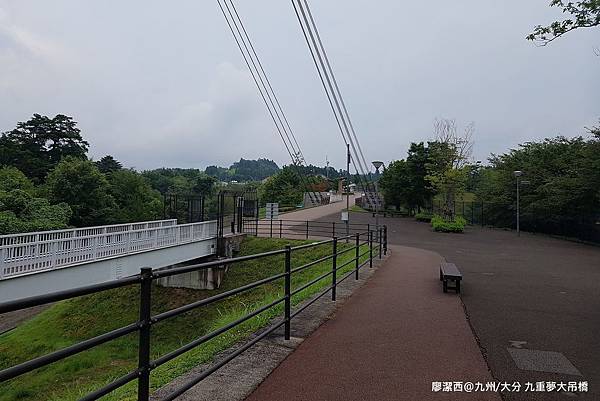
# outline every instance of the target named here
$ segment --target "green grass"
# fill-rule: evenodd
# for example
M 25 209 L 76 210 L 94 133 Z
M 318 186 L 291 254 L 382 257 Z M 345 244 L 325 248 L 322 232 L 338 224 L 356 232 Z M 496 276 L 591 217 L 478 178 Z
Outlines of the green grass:
M 353 212 L 367 212 L 369 211 L 357 205 L 352 205 L 349 210 Z
M 138 285 L 107 291 L 58 303 L 15 329 L 0 336 L 0 370 L 131 323 L 138 319 Z M 137 362 L 137 332 L 18 377 L 2 384 L 0 401 L 32 400 L 41 401 L 75 400 L 92 391 L 135 369 Z M 283 293 L 283 279 L 159 323 L 152 327 L 152 341 L 151 358 L 155 359 L 199 337 L 281 297 Z M 220 289 L 212 291 L 164 288 L 153 285 L 153 315 L 279 273 L 283 271 L 283 255 L 231 265 Z M 154 370 L 151 377 L 152 390 L 157 389 L 201 363 L 208 362 L 219 352 L 246 338 L 252 333 L 268 324 L 274 318 L 282 315 L 283 303 Z M 245 255 L 282 248 L 287 244 L 296 245 L 312 242 L 249 237 L 243 242 L 240 254 Z M 332 261 L 325 261 L 292 276 L 292 290 L 330 270 Z M 331 243 L 306 250 L 293 252 L 292 266 L 296 267 L 329 254 L 331 250 Z M 106 396 L 106 400 L 135 400 L 137 382 L 134 381 Z M 294 296 L 291 303 L 295 305 L 320 291 L 330 284 L 330 277 Z M 354 257 L 351 250 L 338 258 L 340 265 Z M 338 277 L 353 269 L 351 264 L 338 273 Z M 340 243 L 340 251 L 352 245 Z M 363 245 L 361 253 L 368 248 Z

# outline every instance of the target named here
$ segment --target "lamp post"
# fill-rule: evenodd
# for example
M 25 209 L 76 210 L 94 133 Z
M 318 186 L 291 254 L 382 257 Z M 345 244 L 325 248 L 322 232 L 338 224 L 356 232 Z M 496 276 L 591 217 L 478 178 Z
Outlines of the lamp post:
M 520 236 L 520 186 L 523 185 L 528 185 L 529 181 L 522 180 L 519 178 L 523 175 L 523 171 L 517 170 L 513 172 L 513 174 L 516 178 L 516 204 L 517 202 L 516 211 L 516 223 L 517 235 Z
M 378 195 L 378 191 L 377 184 L 378 186 L 378 181 L 376 181 L 375 184 L 375 195 L 377 195 L 376 204 L 376 215 L 375 213 L 376 221 L 376 228 L 380 227 L 379 226 L 379 222 L 378 218 L 379 212 L 379 205 L 380 199 Z M 379 168 L 381 168 L 384 164 L 383 162 L 379 161 L 373 161 L 372 163 L 376 170 L 376 177 L 378 180 L 379 176 Z
M 346 144 L 347 148 L 347 160 L 346 183 L 346 206 L 345 215 L 342 212 L 342 220 L 345 217 L 346 235 L 346 242 L 348 242 L 350 233 L 349 222 L 349 208 L 350 186 L 350 165 L 351 161 L 350 144 Z

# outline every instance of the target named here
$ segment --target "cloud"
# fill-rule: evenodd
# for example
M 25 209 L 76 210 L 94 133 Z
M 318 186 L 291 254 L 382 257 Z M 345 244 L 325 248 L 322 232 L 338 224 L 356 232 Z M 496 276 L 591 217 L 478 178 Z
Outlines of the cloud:
M 227 165 L 240 158 L 269 157 L 281 164 L 290 160 L 215 2 L 182 1 L 175 7 L 137 0 L 120 3 L 118 14 L 111 2 L 52 1 L 36 0 L 17 2 L 0 0 L 0 132 L 37 113 L 51 115 L 62 113 L 73 116 L 91 145 L 90 154 L 95 158 L 111 153 L 126 165 L 141 168 L 165 166 L 202 167 L 215 163 Z M 484 161 L 491 152 L 502 152 L 521 142 L 558 134 L 575 135 L 583 133 L 583 127 L 597 122 L 600 102 L 598 58 L 593 52 L 599 30 L 576 31 L 542 50 L 523 39 L 532 26 L 558 17 L 544 2 L 465 0 L 459 4 L 381 0 L 375 8 L 354 0 L 340 8 L 336 2 L 312 2 L 312 9 L 367 160 L 380 159 L 385 161 L 405 157 L 409 142 L 431 139 L 433 120 L 437 117 L 455 118 L 459 122 L 476 121 L 475 157 Z M 334 167 L 344 166 L 344 146 L 289 2 L 264 0 L 239 3 L 238 8 L 308 161 L 324 164 L 326 154 Z

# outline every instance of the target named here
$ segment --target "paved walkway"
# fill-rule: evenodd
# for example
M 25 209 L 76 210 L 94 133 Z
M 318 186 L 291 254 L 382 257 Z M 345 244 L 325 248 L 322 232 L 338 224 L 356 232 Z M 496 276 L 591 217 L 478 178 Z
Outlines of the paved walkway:
M 280 215 L 280 219 L 285 220 L 314 221 L 326 216 L 329 217 L 328 221 L 340 221 L 341 217 L 341 213 L 346 207 L 346 199 L 344 197 L 342 202 L 337 202 L 325 205 L 284 213 Z M 352 194 L 349 201 L 350 207 L 352 207 L 355 203 L 355 198 Z
M 348 401 L 357 400 L 436 400 L 440 399 L 465 400 L 500 400 L 498 395 L 490 393 L 463 393 L 458 399 L 455 393 L 435 393 L 431 391 L 432 381 L 492 381 L 491 377 L 466 319 L 459 297 L 454 294 L 443 294 L 438 277 L 438 270 L 441 257 L 435 253 L 408 247 L 393 246 L 391 256 L 369 281 L 352 296 L 337 313 L 299 346 L 251 395 L 247 400 L 304 400 Z

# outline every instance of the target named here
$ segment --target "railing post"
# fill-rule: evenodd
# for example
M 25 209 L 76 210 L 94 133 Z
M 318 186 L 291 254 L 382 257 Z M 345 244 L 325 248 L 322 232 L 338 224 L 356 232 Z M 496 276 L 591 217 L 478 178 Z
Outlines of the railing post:
M 382 250 L 383 240 L 382 235 L 383 229 L 380 227 L 378 231 L 378 235 L 379 251 L 379 259 L 383 258 L 382 257 Z
M 336 275 L 337 271 L 337 241 L 338 241 L 337 237 L 334 237 L 333 242 L 333 247 L 332 268 L 332 290 L 331 294 L 332 298 L 332 301 L 336 301 L 336 293 L 337 279 Z
M 279 238 L 282 238 L 282 220 L 279 220 Z
M 285 295 L 284 308 L 285 319 L 284 330 L 284 339 L 289 341 L 290 337 L 290 332 L 291 324 L 290 320 L 291 310 L 291 252 L 291 246 L 287 245 L 285 248 L 285 267 L 284 290 Z
M 384 255 L 387 255 L 387 247 L 388 243 L 387 238 L 387 225 L 384 225 L 383 228 L 383 249 Z
M 273 220 L 271 217 L 270 222 L 270 238 L 272 238 L 273 234 Z
M 152 277 L 152 268 L 141 268 L 140 299 L 139 318 L 138 324 L 140 329 L 139 332 L 138 357 L 138 368 L 139 372 L 138 383 L 138 401 L 148 401 L 150 390 L 150 345 L 151 313 L 151 299 Z
M 369 230 L 369 267 L 372 268 L 373 264 L 373 232 Z
M 335 221 L 333 222 L 332 223 L 332 237 L 336 237 L 336 228 L 335 223 L 336 225 Z
M 484 203 L 482 200 L 481 205 L 481 226 L 484 227 Z
M 307 219 L 306 224 L 306 239 L 310 238 L 309 237 L 309 222 Z
M 356 232 L 355 239 L 355 280 L 359 280 L 359 265 L 360 245 L 360 234 Z

